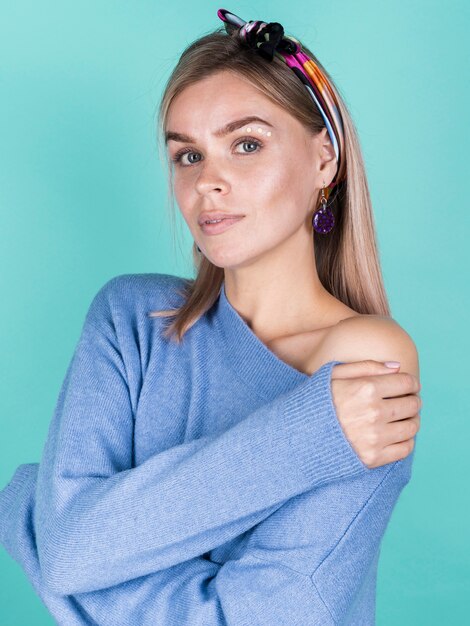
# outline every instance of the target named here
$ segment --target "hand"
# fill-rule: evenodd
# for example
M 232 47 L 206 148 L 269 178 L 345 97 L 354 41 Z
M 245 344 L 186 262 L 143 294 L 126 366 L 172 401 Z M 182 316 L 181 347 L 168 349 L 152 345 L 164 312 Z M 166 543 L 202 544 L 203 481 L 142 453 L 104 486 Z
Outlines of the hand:
M 378 467 L 407 457 L 414 448 L 414 437 L 420 428 L 420 416 L 418 412 L 422 406 L 421 398 L 417 394 L 421 387 L 417 378 L 409 373 L 398 373 L 399 368 L 391 370 L 381 362 L 372 360 L 366 360 L 335 365 L 332 370 L 331 383 L 332 395 L 338 418 L 345 435 L 362 462 L 370 468 Z

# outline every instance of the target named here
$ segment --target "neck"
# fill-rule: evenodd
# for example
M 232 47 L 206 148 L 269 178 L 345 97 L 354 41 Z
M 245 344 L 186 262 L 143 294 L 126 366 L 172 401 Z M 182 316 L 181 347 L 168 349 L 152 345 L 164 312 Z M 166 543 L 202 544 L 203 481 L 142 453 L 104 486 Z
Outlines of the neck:
M 249 271 L 245 268 L 240 270 L 225 270 L 225 291 L 227 299 L 255 334 L 263 341 L 270 341 L 277 338 L 307 332 L 328 324 L 328 319 L 336 299 L 322 286 L 314 265 L 304 267 L 286 268 L 281 271 L 271 265 L 268 272 Z

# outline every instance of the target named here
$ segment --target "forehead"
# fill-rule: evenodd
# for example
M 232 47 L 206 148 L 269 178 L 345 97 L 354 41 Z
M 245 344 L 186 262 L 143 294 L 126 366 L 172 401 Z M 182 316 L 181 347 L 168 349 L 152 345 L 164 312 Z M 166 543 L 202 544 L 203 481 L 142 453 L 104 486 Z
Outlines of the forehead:
M 205 78 L 185 88 L 172 102 L 169 108 L 167 119 L 167 128 L 176 131 L 187 129 L 189 125 L 203 125 L 218 128 L 229 119 L 241 118 L 251 114 L 256 114 L 262 117 L 268 116 L 275 117 L 286 113 L 253 85 L 233 72 L 223 71 Z

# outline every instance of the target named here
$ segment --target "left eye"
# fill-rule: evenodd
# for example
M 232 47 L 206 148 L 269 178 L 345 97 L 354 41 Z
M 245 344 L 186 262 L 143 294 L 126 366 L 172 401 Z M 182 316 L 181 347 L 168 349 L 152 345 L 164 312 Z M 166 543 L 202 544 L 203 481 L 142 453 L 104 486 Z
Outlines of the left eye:
M 254 140 L 249 139 L 251 140 L 242 140 L 236 144 L 237 148 L 239 145 L 249 145 L 259 147 L 261 147 L 261 143 L 259 141 L 252 139 Z M 255 150 L 250 150 L 247 152 L 253 152 L 257 150 Z

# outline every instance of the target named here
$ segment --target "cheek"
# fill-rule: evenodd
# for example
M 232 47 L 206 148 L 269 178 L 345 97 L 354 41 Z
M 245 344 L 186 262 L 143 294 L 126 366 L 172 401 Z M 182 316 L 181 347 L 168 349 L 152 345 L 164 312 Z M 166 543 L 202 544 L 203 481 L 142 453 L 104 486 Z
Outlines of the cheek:
M 289 196 L 297 192 L 299 183 L 301 177 L 302 161 L 297 153 L 284 145 L 274 146 L 269 152 L 269 158 L 266 152 L 265 157 L 258 163 L 259 167 L 254 168 L 258 184 L 268 193 L 279 195 Z
M 189 220 L 191 208 L 194 204 L 194 185 L 190 185 L 185 177 L 175 177 L 173 184 L 173 194 L 176 202 L 185 220 Z
M 257 196 L 257 226 L 263 237 L 275 243 L 296 232 L 299 228 L 303 228 L 310 208 L 310 201 L 308 193 L 308 186 L 306 179 L 306 172 L 294 165 L 286 165 L 284 169 L 277 170 L 260 182 L 260 192 Z
M 252 196 L 260 208 L 264 210 L 277 213 L 280 220 L 285 219 L 293 209 L 305 207 L 305 174 L 302 170 L 299 163 L 295 163 L 294 158 L 275 158 L 270 164 L 266 164 L 250 179 Z

